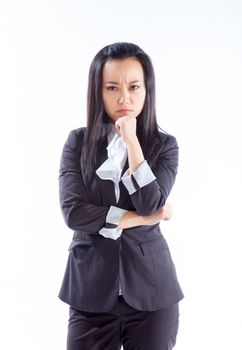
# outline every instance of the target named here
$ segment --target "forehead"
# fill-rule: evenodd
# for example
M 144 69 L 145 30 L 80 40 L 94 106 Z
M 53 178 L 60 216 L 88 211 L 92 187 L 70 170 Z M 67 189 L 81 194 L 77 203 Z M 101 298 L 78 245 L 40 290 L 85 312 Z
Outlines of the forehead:
M 137 59 L 133 58 L 127 58 L 125 59 L 110 59 L 104 64 L 102 72 L 103 81 L 106 82 L 110 81 L 121 82 L 128 82 L 134 80 L 141 80 L 141 82 L 144 78 L 142 65 L 141 64 Z

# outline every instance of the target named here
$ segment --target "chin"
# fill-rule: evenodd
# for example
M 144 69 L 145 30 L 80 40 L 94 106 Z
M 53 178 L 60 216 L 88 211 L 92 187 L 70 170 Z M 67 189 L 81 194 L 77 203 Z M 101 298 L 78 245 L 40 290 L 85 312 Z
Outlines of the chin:
M 114 119 L 114 118 L 109 116 L 109 120 L 111 123 L 115 123 L 115 122 L 117 119 L 118 118 Z

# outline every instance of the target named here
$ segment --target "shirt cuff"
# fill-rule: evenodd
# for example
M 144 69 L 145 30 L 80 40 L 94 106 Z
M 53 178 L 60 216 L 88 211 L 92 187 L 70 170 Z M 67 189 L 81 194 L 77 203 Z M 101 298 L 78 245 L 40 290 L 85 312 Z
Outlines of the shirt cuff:
M 156 178 L 146 160 L 144 160 L 139 166 L 136 170 L 136 171 L 131 174 L 129 174 L 129 169 L 126 170 L 126 171 L 121 178 L 121 179 L 123 183 L 127 189 L 130 195 L 137 191 L 140 187 L 141 188 L 156 179 Z
M 100 230 L 99 231 L 100 234 L 107 238 L 110 238 L 115 240 L 120 237 L 121 234 L 123 229 L 117 229 L 118 224 L 119 220 L 128 210 L 122 209 L 114 206 L 110 206 L 108 213 L 107 213 L 105 226 Z

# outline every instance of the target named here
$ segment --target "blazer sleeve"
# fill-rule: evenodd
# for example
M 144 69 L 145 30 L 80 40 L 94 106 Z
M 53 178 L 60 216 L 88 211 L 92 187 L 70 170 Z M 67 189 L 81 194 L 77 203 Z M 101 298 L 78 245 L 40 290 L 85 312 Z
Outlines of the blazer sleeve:
M 118 220 L 127 210 L 112 206 L 99 206 L 88 202 L 83 180 L 81 175 L 80 162 L 80 154 L 81 144 L 80 135 L 73 129 L 69 134 L 62 151 L 60 163 L 59 176 L 59 197 L 60 205 L 63 217 L 66 224 L 70 229 L 77 230 L 83 230 L 89 233 L 97 234 L 97 232 L 103 228 L 106 228 L 106 233 L 110 231 L 115 231 L 115 229 L 118 225 Z M 110 215 L 110 213 L 115 213 L 115 215 Z
M 177 172 L 178 164 L 178 145 L 175 137 L 171 135 L 166 135 L 167 139 L 165 149 L 158 158 L 158 162 L 153 172 L 146 160 L 131 174 L 129 174 L 129 169 L 125 172 L 121 178 L 130 195 L 133 204 L 138 214 L 144 216 L 150 215 L 154 213 L 164 206 L 168 196 L 174 184 Z

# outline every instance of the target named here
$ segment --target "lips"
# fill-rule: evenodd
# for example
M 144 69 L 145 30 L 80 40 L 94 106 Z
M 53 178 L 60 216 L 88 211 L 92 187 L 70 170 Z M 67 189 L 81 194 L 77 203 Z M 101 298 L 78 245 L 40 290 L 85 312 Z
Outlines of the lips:
M 132 112 L 132 110 L 127 109 L 124 109 L 116 111 L 119 113 L 123 113 Z

